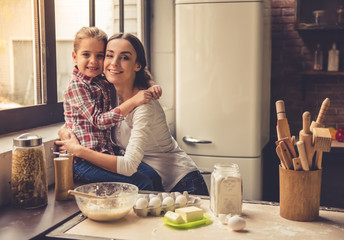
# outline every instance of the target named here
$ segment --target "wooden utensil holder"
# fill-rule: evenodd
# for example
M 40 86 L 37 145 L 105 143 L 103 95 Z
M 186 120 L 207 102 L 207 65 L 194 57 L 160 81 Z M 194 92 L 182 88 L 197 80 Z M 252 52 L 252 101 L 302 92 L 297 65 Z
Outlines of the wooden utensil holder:
M 316 219 L 319 215 L 320 198 L 321 186 L 321 182 L 322 170 L 305 171 L 301 171 L 289 170 L 285 169 L 280 166 L 279 169 L 280 197 L 280 216 L 287 219 L 297 221 L 311 221 Z

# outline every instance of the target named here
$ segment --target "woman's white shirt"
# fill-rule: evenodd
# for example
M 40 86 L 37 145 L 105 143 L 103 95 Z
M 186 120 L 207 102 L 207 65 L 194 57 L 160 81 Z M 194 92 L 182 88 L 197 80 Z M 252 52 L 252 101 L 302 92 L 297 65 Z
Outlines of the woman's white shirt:
M 126 150 L 124 156 L 118 156 L 117 161 L 117 173 L 130 176 L 137 171 L 137 168 L 141 161 L 146 163 L 156 170 L 162 179 L 162 184 L 165 191 L 170 191 L 184 176 L 193 171 L 198 170 L 192 159 L 180 148 L 175 140 L 171 135 L 166 122 L 166 118 L 163 110 L 158 101 L 152 100 L 150 103 L 144 104 L 137 107 L 122 121 L 115 127 L 112 136 L 118 146 Z

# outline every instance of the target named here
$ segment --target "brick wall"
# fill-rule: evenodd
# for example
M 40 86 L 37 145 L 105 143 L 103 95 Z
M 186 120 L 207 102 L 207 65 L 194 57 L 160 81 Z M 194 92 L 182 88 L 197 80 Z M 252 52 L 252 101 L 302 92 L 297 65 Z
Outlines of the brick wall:
M 327 62 L 327 53 L 333 41 L 337 41 L 337 45 L 341 53 L 340 66 L 340 70 L 344 72 L 344 47 L 341 41 L 344 43 L 344 38 L 333 33 L 321 32 L 316 32 L 300 33 L 295 29 L 297 0 L 272 0 L 271 4 L 272 40 L 272 67 L 271 90 L 271 140 L 276 139 L 276 119 L 275 102 L 281 99 L 285 101 L 287 116 L 291 130 L 292 135 L 297 136 L 302 127 L 302 115 L 304 111 L 309 111 L 312 116 L 312 120 L 316 120 L 322 102 L 327 96 L 331 101 L 331 106 L 328 112 L 325 122 L 326 126 L 333 126 L 335 127 L 344 126 L 344 77 L 332 76 L 321 76 L 303 77 L 300 72 L 312 69 L 313 57 L 313 52 L 317 43 L 321 43 L 324 53 L 324 67 L 326 70 Z M 303 95 L 303 86 L 305 90 Z M 304 79 L 304 84 L 301 83 Z

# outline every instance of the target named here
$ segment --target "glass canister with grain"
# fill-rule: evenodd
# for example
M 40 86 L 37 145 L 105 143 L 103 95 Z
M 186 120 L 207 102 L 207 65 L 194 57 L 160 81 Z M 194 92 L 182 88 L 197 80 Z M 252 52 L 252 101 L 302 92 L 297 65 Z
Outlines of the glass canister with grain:
M 29 209 L 41 207 L 46 205 L 48 201 L 48 193 L 47 170 L 44 148 L 41 137 L 37 135 L 29 133 L 25 133 L 13 139 L 12 162 L 11 189 L 11 202 L 12 206 L 19 208 Z

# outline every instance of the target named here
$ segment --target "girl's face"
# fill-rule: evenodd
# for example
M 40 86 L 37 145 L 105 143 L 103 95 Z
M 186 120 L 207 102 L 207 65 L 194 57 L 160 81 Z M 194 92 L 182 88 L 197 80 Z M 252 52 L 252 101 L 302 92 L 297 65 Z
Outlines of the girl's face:
M 108 81 L 115 85 L 125 84 L 129 84 L 133 85 L 135 80 L 136 72 L 140 70 L 141 67 L 139 63 L 136 62 L 137 57 L 136 52 L 130 42 L 124 39 L 115 39 L 110 41 L 107 45 L 104 63 L 104 73 Z
M 103 69 L 104 59 L 104 50 L 105 46 L 103 41 L 100 41 L 93 38 L 87 38 L 81 40 L 79 45 L 79 49 L 75 52 L 73 51 L 72 55 L 74 63 L 78 66 L 79 71 L 89 77 L 95 77 L 102 73 Z

